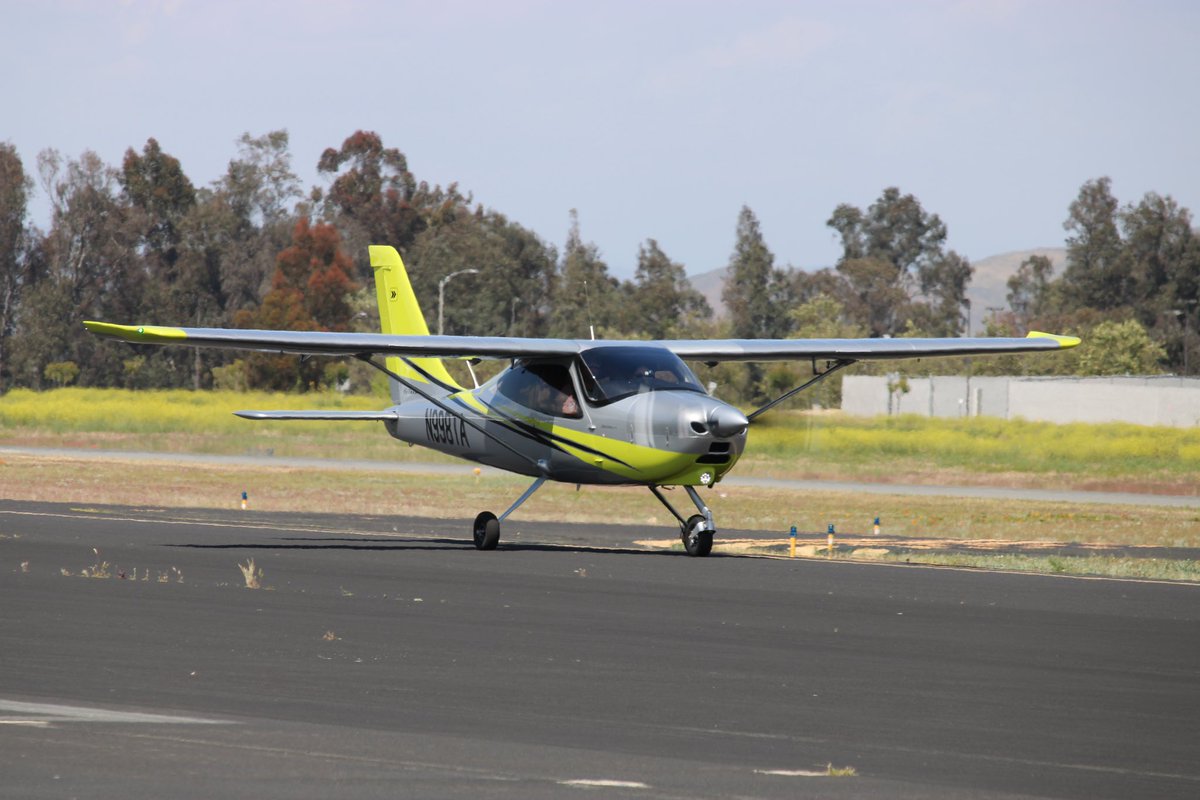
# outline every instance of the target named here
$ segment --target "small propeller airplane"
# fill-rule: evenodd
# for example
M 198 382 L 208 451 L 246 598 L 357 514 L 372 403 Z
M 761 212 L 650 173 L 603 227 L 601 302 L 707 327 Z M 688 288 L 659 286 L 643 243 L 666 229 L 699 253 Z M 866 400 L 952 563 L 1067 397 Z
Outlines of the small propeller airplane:
M 619 341 L 430 335 L 399 253 L 391 246 L 370 246 L 382 333 L 316 332 L 120 325 L 93 321 L 83 323 L 91 333 L 136 344 L 176 345 L 357 358 L 388 375 L 393 406 L 380 411 L 236 411 L 239 417 L 263 420 L 380 420 L 395 439 L 536 479 L 500 517 L 486 510 L 477 515 L 473 528 L 474 545 L 481 550 L 495 550 L 500 539 L 500 524 L 548 480 L 578 484 L 646 486 L 679 522 L 681 538 L 688 556 L 708 556 L 716 529 L 712 513 L 695 487 L 713 487 L 730 471 L 745 449 L 748 427 L 765 412 L 856 361 L 987 355 L 1053 351 L 1078 345 L 1079 338 L 1033 332 L 1023 338 L 972 338 Z M 683 359 L 714 365 L 726 361 L 810 361 L 814 377 L 750 413 L 710 396 Z M 457 384 L 446 369 L 443 358 L 510 360 L 510 366 L 485 383 L 469 389 Z M 682 485 L 698 513 L 685 518 L 666 498 L 661 489 Z

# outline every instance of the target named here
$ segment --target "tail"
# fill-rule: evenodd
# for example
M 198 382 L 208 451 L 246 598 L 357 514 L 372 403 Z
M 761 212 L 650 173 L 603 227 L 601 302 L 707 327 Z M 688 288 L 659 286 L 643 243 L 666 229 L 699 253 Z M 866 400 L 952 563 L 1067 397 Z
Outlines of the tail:
M 429 336 L 428 327 L 420 308 L 402 260 L 394 247 L 371 245 L 369 249 L 370 263 L 374 271 L 382 333 Z M 446 391 L 457 391 L 461 388 L 450 375 L 440 358 L 415 358 L 411 360 Z M 390 371 L 409 380 L 426 384 L 431 383 L 425 376 L 410 367 L 399 357 L 388 357 L 385 364 Z M 393 401 L 399 403 L 413 394 L 395 380 L 390 380 Z

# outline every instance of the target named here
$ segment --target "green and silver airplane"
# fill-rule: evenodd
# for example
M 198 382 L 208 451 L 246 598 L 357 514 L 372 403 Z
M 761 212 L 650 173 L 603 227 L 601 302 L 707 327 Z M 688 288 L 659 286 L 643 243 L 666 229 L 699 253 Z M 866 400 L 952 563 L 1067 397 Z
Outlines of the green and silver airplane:
M 477 549 L 495 550 L 500 538 L 500 525 L 547 480 L 578 484 L 646 486 L 679 522 L 681 539 L 689 556 L 708 556 L 716 529 L 712 514 L 695 487 L 714 486 L 729 472 L 745 449 L 748 427 L 764 412 L 856 361 L 987 355 L 1052 351 L 1076 346 L 1080 339 L 1032 332 L 1026 338 L 984 338 L 617 341 L 430 335 L 400 256 L 390 245 L 369 247 L 383 333 L 316 332 L 120 325 L 90 321 L 83 323 L 91 333 L 137 344 L 177 345 L 358 358 L 388 375 L 393 405 L 381 411 L 235 411 L 248 419 L 291 420 L 381 420 L 393 438 L 536 479 L 500 517 L 486 510 L 476 517 L 472 531 Z M 749 414 L 710 395 L 683 360 L 713 364 L 728 361 L 811 361 L 814 377 Z M 447 372 L 442 358 L 510 360 L 510 366 L 482 385 L 464 389 Z M 662 494 L 663 487 L 682 486 L 699 512 L 685 518 Z

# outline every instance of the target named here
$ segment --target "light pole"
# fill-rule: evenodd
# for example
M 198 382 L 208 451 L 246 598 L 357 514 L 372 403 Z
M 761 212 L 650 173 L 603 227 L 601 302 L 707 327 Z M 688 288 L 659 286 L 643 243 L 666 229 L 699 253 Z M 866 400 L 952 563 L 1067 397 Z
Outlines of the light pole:
M 1199 302 L 1196 299 L 1183 301 L 1184 309 L 1172 309 L 1172 313 L 1180 320 L 1182 326 L 1183 340 L 1183 373 L 1185 377 L 1190 374 L 1189 365 L 1189 348 L 1190 318 L 1189 307 L 1195 307 Z
M 439 281 L 438 290 L 439 295 L 438 306 L 438 335 L 442 335 L 444 331 L 444 288 L 447 282 L 458 275 L 465 274 L 475 274 L 480 271 L 477 269 L 472 268 L 457 271 L 447 275 Z

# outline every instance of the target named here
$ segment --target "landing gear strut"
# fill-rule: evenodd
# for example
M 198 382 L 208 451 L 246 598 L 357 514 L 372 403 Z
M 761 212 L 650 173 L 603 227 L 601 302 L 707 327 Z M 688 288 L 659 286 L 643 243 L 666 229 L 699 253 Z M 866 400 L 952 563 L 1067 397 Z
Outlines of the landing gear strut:
M 475 547 L 480 550 L 493 550 L 497 547 L 500 536 L 500 523 L 528 499 L 545 481 L 546 477 L 539 477 L 520 497 L 513 505 L 498 518 L 492 512 L 486 511 L 480 513 L 475 520 L 473 530 L 473 538 Z
M 698 557 L 708 556 L 712 550 L 714 534 L 716 530 L 711 511 L 704 503 L 693 486 L 684 486 L 692 501 L 701 513 L 693 515 L 685 520 L 671 505 L 662 494 L 658 486 L 650 485 L 650 490 L 655 496 L 672 514 L 679 521 L 681 528 L 680 536 L 686 552 L 689 556 Z

